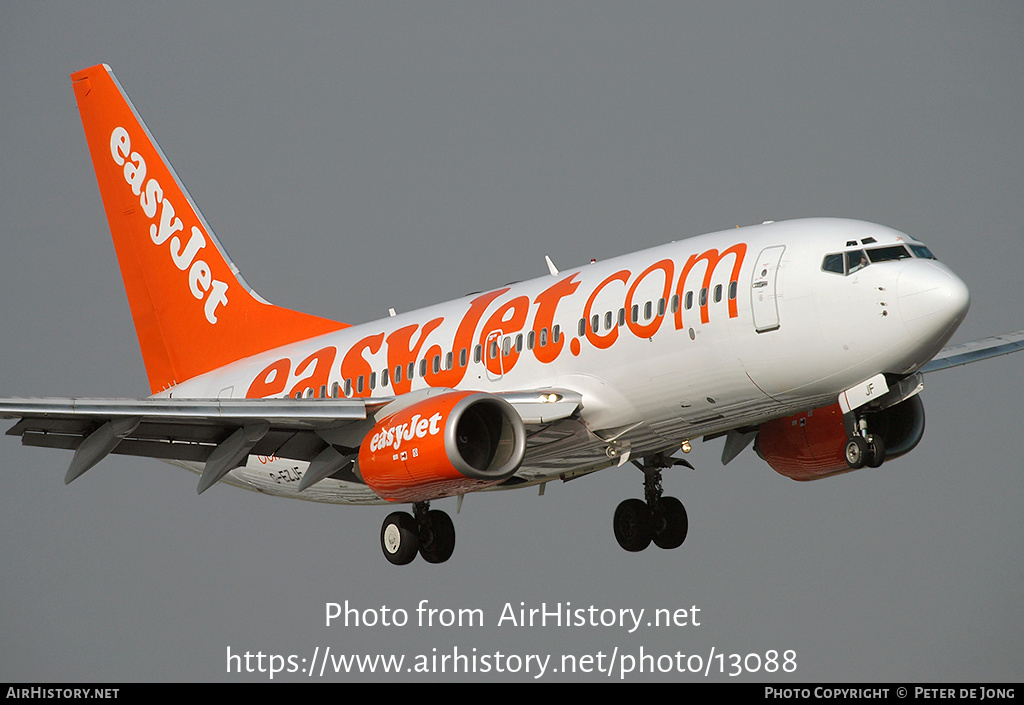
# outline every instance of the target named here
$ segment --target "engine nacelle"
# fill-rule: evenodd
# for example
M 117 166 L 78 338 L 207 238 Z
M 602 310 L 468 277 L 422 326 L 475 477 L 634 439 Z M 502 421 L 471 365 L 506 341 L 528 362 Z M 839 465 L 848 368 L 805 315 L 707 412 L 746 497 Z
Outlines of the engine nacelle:
M 509 403 L 498 397 L 480 392 L 451 391 L 423 399 L 380 420 L 365 438 L 359 452 L 357 471 L 365 483 L 382 498 L 392 501 L 409 502 L 423 501 L 460 494 L 494 485 L 508 479 L 521 465 L 525 452 L 525 430 L 521 417 Z
M 758 454 L 776 471 L 795 480 L 807 481 L 849 471 L 844 452 L 848 436 L 840 406 L 836 404 L 765 423 L 760 426 L 755 448 Z M 889 408 L 867 414 L 868 432 L 880 436 L 884 440 L 886 461 L 909 452 L 918 444 L 924 432 L 924 408 L 919 396 L 914 396 Z

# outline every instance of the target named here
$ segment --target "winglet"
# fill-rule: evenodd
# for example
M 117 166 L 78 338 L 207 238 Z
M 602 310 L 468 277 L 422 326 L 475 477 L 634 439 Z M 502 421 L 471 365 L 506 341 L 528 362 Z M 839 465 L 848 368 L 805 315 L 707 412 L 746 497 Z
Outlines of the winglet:
M 152 391 L 157 392 L 195 376 L 268 349 L 343 328 L 345 324 L 274 306 L 249 289 L 108 66 L 101 64 L 75 73 L 71 76 Z

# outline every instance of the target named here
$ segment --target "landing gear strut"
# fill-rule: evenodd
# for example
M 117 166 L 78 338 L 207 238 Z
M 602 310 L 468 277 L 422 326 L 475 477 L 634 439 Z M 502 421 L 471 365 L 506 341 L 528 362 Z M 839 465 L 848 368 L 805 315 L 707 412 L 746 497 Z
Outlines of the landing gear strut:
M 661 548 L 670 549 L 680 546 L 685 540 L 688 530 L 688 518 L 683 504 L 675 497 L 663 496 L 661 470 L 676 465 L 683 465 L 692 469 L 692 465 L 685 460 L 672 458 L 662 454 L 643 457 L 642 462 L 632 461 L 644 474 L 645 501 L 637 499 L 628 499 L 619 504 L 614 514 L 614 531 L 616 539 L 620 546 L 627 551 L 638 552 L 648 547 L 652 541 Z
M 845 448 L 845 456 L 847 464 L 851 469 L 859 469 L 865 466 L 876 468 L 881 466 L 885 459 L 885 447 L 882 436 L 868 432 L 867 421 L 864 415 L 856 416 L 855 425 L 856 429 L 855 434 L 849 439 Z
M 402 511 L 390 513 L 383 523 L 380 538 L 382 550 L 389 562 L 398 565 L 404 565 L 410 563 L 418 553 L 429 563 L 442 563 L 448 560 L 453 552 L 455 544 L 455 530 L 452 520 L 446 512 L 438 510 L 429 510 L 429 502 L 418 502 L 413 505 L 414 515 Z

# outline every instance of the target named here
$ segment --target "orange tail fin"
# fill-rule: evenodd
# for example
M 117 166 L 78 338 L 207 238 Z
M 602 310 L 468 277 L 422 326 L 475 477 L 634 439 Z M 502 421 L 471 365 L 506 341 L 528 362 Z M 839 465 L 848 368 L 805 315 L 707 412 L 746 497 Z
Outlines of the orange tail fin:
M 241 277 L 108 66 L 102 64 L 71 74 L 73 84 L 152 391 L 158 392 L 185 380 L 262 351 L 346 327 L 345 324 L 274 306 L 254 293 Z

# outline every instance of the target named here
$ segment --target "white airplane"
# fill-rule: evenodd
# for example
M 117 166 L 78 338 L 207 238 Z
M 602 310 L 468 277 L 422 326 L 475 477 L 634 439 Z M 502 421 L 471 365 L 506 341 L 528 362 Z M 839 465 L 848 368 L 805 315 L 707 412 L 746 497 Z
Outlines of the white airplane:
M 724 463 L 751 444 L 775 471 L 796 480 L 810 480 L 888 461 L 912 450 L 923 434 L 922 373 L 1024 348 L 1024 332 L 943 349 L 969 310 L 968 288 L 919 241 L 886 227 L 848 219 L 806 219 L 725 230 L 562 271 L 547 259 L 549 275 L 355 326 L 273 306 L 248 287 L 106 64 L 71 75 L 153 395 L 142 399 L 0 399 L 0 417 L 20 419 L 8 432 L 29 445 L 75 450 L 65 481 L 71 482 L 110 453 L 155 457 L 198 473 L 200 494 L 219 481 L 273 495 L 340 504 L 411 504 L 413 512 L 390 512 L 379 534 L 384 555 L 394 564 L 446 561 L 455 547 L 455 531 L 448 513 L 429 509 L 429 501 L 476 491 L 540 486 L 631 462 L 643 471 L 645 499 L 626 499 L 614 513 L 615 537 L 628 551 L 678 547 L 687 536 L 687 514 L 678 499 L 663 495 L 661 474 L 694 439 L 725 437 Z

